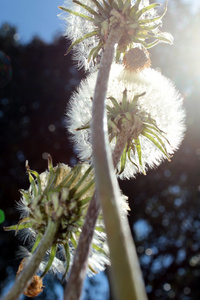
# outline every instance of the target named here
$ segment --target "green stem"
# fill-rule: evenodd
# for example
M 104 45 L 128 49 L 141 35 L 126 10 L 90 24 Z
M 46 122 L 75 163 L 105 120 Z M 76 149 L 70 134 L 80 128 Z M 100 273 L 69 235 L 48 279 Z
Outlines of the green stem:
M 50 247 L 51 246 L 56 232 L 58 227 L 57 223 L 54 222 L 50 220 L 47 227 L 46 231 L 36 251 L 32 256 L 30 260 L 26 266 L 23 270 L 18 276 L 13 287 L 12 287 L 7 295 L 4 299 L 5 300 L 14 300 L 18 299 L 18 298 L 25 288 L 29 280 L 33 277 L 37 270 L 46 253 L 46 252 Z
M 122 300 L 146 300 L 147 298 L 138 259 L 128 223 L 127 218 L 123 218 L 119 207 L 120 197 L 120 191 L 113 167 L 111 153 L 109 146 L 105 108 L 105 101 L 109 75 L 111 65 L 114 53 L 114 46 L 120 37 L 121 35 L 121 30 L 116 28 L 111 31 L 106 44 L 101 62 L 97 79 L 93 103 L 92 128 L 92 135 L 93 155 L 97 193 L 97 195 L 102 207 L 109 247 L 110 251 L 111 261 L 112 278 L 113 286 L 117 299 Z
M 96 193 L 95 193 L 90 203 L 84 223 L 81 234 L 79 239 L 77 248 L 74 257 L 74 259 L 70 274 L 65 291 L 64 296 L 64 300 L 79 300 L 82 292 L 82 288 L 86 273 L 87 267 L 87 262 L 89 254 L 90 248 L 97 219 L 99 215 L 100 210 L 100 206 L 99 201 L 97 201 Z M 123 132 L 120 136 L 114 150 L 112 155 L 113 159 L 114 169 L 120 160 L 121 155 L 125 146 L 127 142 L 127 135 Z

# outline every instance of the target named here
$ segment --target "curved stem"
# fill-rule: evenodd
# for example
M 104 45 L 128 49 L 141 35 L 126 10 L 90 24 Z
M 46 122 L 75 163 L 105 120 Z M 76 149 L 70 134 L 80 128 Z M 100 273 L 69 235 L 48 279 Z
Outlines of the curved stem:
M 99 215 L 100 210 L 100 206 L 99 201 L 97 201 L 96 193 L 95 193 L 90 203 L 82 230 L 78 243 L 78 245 L 74 257 L 74 259 L 70 274 L 65 291 L 64 296 L 64 300 L 77 300 L 81 297 L 83 283 L 86 275 L 87 266 L 87 262 L 94 231 L 97 219 Z M 121 137 L 118 140 L 118 142 L 113 152 L 113 160 L 114 168 L 116 168 L 119 161 L 124 148 L 127 142 L 127 137 L 123 132 Z
M 109 144 L 107 129 L 107 123 L 105 109 L 105 100 L 110 69 L 110 67 L 112 62 L 115 44 L 121 35 L 120 32 L 120 28 L 117 29 L 113 29 L 110 34 L 104 50 L 104 54 L 101 62 L 97 79 L 93 104 L 92 127 L 92 136 L 93 154 L 97 195 L 102 207 L 109 247 L 110 251 L 113 286 L 117 299 L 138 300 L 143 300 L 147 299 L 141 272 L 136 251 L 135 249 L 127 219 L 122 217 L 119 206 L 120 198 L 120 193 L 118 183 L 115 175 Z
M 43 259 L 46 253 L 46 252 L 50 247 L 53 241 L 56 232 L 58 227 L 57 223 L 54 222 L 50 220 L 45 233 L 36 251 L 32 256 L 30 260 L 26 266 L 17 278 L 14 285 L 10 290 L 6 297 L 5 296 L 4 300 L 14 300 L 18 299 L 18 298 L 25 288 L 29 280 L 33 277 L 37 270 L 39 265 Z

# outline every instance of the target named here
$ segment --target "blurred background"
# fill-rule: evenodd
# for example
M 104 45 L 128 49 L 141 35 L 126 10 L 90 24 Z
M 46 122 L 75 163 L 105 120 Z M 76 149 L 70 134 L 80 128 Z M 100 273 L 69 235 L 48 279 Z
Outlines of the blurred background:
M 0 284 L 2 297 L 13 283 L 19 262 L 15 255 L 22 243 L 13 232 L 4 232 L 2 227 L 17 223 L 19 218 L 16 203 L 20 197 L 19 188 L 28 189 L 28 179 L 25 169 L 25 161 L 28 160 L 30 167 L 40 173 L 47 168 L 47 152 L 52 155 L 54 164 L 61 162 L 72 165 L 78 160 L 65 128 L 65 116 L 66 106 L 70 96 L 85 74 L 75 69 L 69 55 L 64 56 L 69 43 L 62 35 L 64 22 L 56 16 L 59 12 L 57 6 L 64 4 L 60 1 L 46 0 L 41 2 L 29 0 L 28 8 L 26 0 L 0 2 L 0 160 Z M 174 37 L 174 46 L 161 44 L 150 50 L 152 67 L 161 70 L 162 74 L 173 80 L 183 97 L 187 115 L 187 131 L 183 143 L 174 156 L 171 163 L 165 162 L 158 169 L 149 171 L 146 176 L 140 174 L 134 180 L 119 182 L 123 193 L 128 196 L 131 209 L 129 220 L 141 265 L 149 299 L 200 300 L 200 135 L 200 32 L 200 5 L 199 1 L 169 0 L 168 11 L 164 19 L 163 31 L 169 31 Z M 92 278 L 86 278 L 82 300 L 105 300 L 114 299 L 110 292 L 107 271 Z M 44 283 L 47 288 L 36 299 L 62 299 L 63 287 L 57 277 L 49 275 Z M 27 299 L 24 295 L 20 299 Z

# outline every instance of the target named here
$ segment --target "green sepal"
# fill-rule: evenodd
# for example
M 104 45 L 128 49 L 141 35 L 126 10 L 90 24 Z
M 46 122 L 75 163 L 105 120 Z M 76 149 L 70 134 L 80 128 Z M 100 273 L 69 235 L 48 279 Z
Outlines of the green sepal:
M 3 227 L 4 231 L 11 231 L 13 230 L 17 232 L 15 233 L 16 235 L 18 231 L 22 229 L 31 228 L 33 224 L 31 223 L 33 222 L 25 222 L 27 223 L 18 224 L 6 227 Z
M 66 55 L 70 52 L 73 47 L 81 42 L 86 39 L 98 34 L 99 33 L 95 30 L 96 31 L 93 31 L 89 33 L 85 34 L 85 35 L 78 39 L 70 45 L 70 46 L 67 50 L 65 55 Z
M 93 272 L 91 273 L 97 274 L 97 271 L 96 273 L 95 268 L 94 270 L 90 264 L 88 265 L 89 269 Z
M 79 200 L 80 206 L 81 207 L 83 207 L 91 201 L 92 197 L 93 196 L 89 197 Z
M 116 113 L 122 113 L 123 112 L 121 106 L 120 105 L 115 98 L 111 96 L 112 97 L 108 97 L 109 101 L 110 99 L 116 111 Z
M 70 239 L 72 243 L 72 244 L 76 250 L 77 246 L 77 243 L 76 238 L 73 232 L 72 231 Z
M 94 61 L 98 54 L 101 48 L 103 47 L 104 43 L 100 41 L 98 45 L 96 47 L 92 48 L 92 49 L 89 54 L 88 57 L 88 63 L 91 59 L 92 58 L 93 58 L 93 62 Z
M 58 6 L 58 8 L 69 13 L 82 18 L 89 20 L 89 21 L 94 22 L 94 19 L 86 15 L 79 13 L 75 11 L 73 11 L 64 7 L 60 6 Z
M 70 195 L 73 195 L 73 192 L 77 191 L 78 189 L 84 181 L 85 181 L 89 174 L 92 170 L 92 166 L 90 166 L 85 172 L 84 174 L 78 182 L 73 188 L 73 189 L 70 190 Z M 81 167 L 81 164 L 80 165 Z
M 132 147 L 136 148 L 134 147 L 133 143 L 132 146 L 128 148 L 127 154 L 128 156 L 128 158 L 130 161 L 137 169 L 139 171 L 138 165 L 134 162 L 133 161 L 131 157 L 131 149 L 133 152 L 133 154 L 135 149 L 134 148 L 134 151 Z
M 65 272 L 64 272 L 62 280 L 63 279 L 64 279 L 69 269 L 70 263 L 70 250 L 69 245 L 70 244 L 66 243 L 64 245 L 63 243 L 64 251 L 64 252 L 66 264 Z
M 102 6 L 100 5 L 99 1 L 95 0 L 91 0 L 91 2 L 93 2 L 96 6 L 98 9 L 100 13 L 103 17 L 105 19 L 107 19 L 109 16 L 109 14 L 107 14 Z
M 41 233 L 38 233 L 34 244 L 32 248 L 31 253 L 35 253 L 34 252 L 37 248 L 43 236 Z
M 80 127 L 75 129 L 77 131 L 87 129 L 91 128 L 90 127 L 90 122 L 89 120 L 86 124 Z
M 100 247 L 97 245 L 93 243 L 92 246 L 94 249 L 101 253 L 105 255 L 105 251 Z
M 126 159 L 127 145 L 126 145 L 121 156 L 120 161 L 120 166 L 119 175 L 124 171 L 126 163 Z
M 110 114 L 114 117 L 117 115 L 116 110 L 108 105 L 107 104 L 106 108 L 109 114 Z
M 130 102 L 129 103 L 129 111 L 133 111 L 136 106 L 138 99 L 146 94 L 146 92 L 143 92 L 143 93 L 135 95 L 134 96 L 132 101 Z
M 163 154 L 167 157 L 168 161 L 171 161 L 169 156 L 163 147 L 162 144 L 161 144 L 158 142 L 156 140 L 152 135 L 147 133 L 147 130 L 143 130 L 141 134 L 151 141 Z M 157 135 L 156 138 L 158 139 Z
M 127 111 L 127 110 L 129 103 L 127 99 L 127 90 L 126 88 L 123 92 L 122 101 L 122 110 L 123 112 Z
M 161 6 L 161 4 L 159 3 L 154 3 L 150 5 L 145 7 L 138 11 L 137 12 L 135 15 L 138 20 L 141 16 L 143 14 L 147 11 L 153 9 L 153 8 Z
M 103 21 L 105 19 L 102 17 L 95 11 L 90 7 L 76 0 L 73 0 L 73 2 L 79 5 L 86 10 L 95 17 L 95 19 L 99 21 Z
M 151 26 L 145 25 L 141 25 L 139 26 L 141 31 L 142 28 L 142 30 L 149 31 L 157 29 L 160 25 L 159 23 Z
M 34 197 L 38 196 L 37 195 L 37 189 L 36 184 L 34 178 L 31 173 L 29 169 L 29 166 L 28 165 L 26 166 L 29 178 L 29 180 L 33 194 Z
M 104 8 L 105 10 L 109 15 L 111 8 L 105 0 L 103 0 Z
M 42 278 L 49 270 L 51 266 L 56 255 L 57 248 L 57 244 L 55 244 L 51 247 L 50 252 L 50 254 L 47 265 L 46 266 L 44 271 L 41 275 L 40 277 Z
M 136 150 L 138 155 L 139 163 L 142 168 L 142 171 L 145 176 L 146 174 L 143 168 L 142 159 L 142 154 L 140 142 L 139 137 L 135 139 L 134 139 Z
M 96 226 L 95 229 L 96 231 L 101 232 L 105 232 L 105 228 L 100 226 Z
M 25 189 L 20 189 L 19 191 L 25 199 L 27 203 L 28 201 L 28 204 L 30 200 L 30 196 L 29 191 L 23 190 Z
M 122 0 L 117 0 L 118 4 L 119 10 L 122 10 L 123 9 L 123 5 L 124 5 Z
M 92 181 L 81 190 L 81 191 L 74 194 L 74 199 L 78 199 L 84 195 L 95 183 L 94 179 L 92 180 L 90 180 Z
M 130 13 L 131 14 L 129 14 L 132 19 L 134 17 L 136 12 L 138 9 L 139 5 L 141 1 L 142 0 L 137 0 L 133 7 L 131 8 Z

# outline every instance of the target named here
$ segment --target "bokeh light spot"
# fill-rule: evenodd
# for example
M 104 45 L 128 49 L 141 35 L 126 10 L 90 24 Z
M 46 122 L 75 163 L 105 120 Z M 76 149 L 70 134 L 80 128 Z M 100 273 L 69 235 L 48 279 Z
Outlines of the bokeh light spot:
M 0 224 L 4 222 L 5 220 L 5 215 L 4 211 L 0 209 Z

